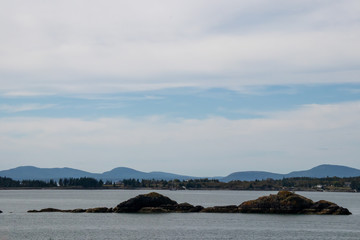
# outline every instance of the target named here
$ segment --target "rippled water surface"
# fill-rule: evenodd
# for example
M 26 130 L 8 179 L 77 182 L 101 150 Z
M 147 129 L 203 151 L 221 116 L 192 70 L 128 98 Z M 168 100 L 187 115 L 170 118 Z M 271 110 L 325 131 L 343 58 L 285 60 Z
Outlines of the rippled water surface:
M 335 202 L 344 207 L 349 208 L 353 215 L 345 216 L 276 215 L 254 214 L 171 213 L 167 214 L 133 214 L 55 213 L 42 213 L 34 214 L 26 213 L 27 210 L 51 207 L 63 209 L 86 208 L 103 206 L 108 207 L 114 207 L 119 203 L 137 195 L 149 192 L 150 191 L 110 190 L 0 190 L 0 208 L 3 212 L 0 216 L 0 240 L 11 239 L 29 239 L 33 240 L 64 239 L 78 240 L 89 239 L 106 239 L 110 240 L 121 239 L 300 239 L 360 239 L 360 193 L 352 193 L 299 192 L 301 194 L 316 201 L 322 199 Z M 271 194 L 272 192 L 238 191 L 157 191 L 179 202 L 188 202 L 195 205 L 209 206 L 239 204 L 244 201 Z

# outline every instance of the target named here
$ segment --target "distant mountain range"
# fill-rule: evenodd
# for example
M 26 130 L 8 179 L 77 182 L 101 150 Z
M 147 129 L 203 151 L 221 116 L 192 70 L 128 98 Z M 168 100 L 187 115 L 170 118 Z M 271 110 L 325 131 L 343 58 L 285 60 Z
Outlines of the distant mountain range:
M 39 168 L 32 166 L 22 166 L 16 168 L 0 171 L 0 177 L 7 177 L 11 178 L 15 180 L 47 180 L 52 179 L 56 180 L 62 178 L 73 178 L 88 177 L 105 180 L 109 180 L 116 181 L 124 179 L 148 179 L 165 180 L 178 179 L 180 180 L 195 179 L 198 177 L 187 176 L 163 172 L 146 172 L 138 171 L 134 169 L 123 167 L 119 167 L 103 173 L 93 173 L 71 168 Z
M 39 168 L 31 166 L 24 166 L 6 170 L 0 171 L 0 177 L 8 177 L 17 180 L 47 180 L 52 179 L 56 180 L 62 178 L 73 178 L 88 177 L 105 180 L 118 181 L 124 179 L 128 179 L 132 178 L 137 179 L 145 179 L 168 180 L 177 179 L 182 180 L 195 179 L 199 179 L 200 177 L 180 175 L 171 173 L 161 172 L 144 172 L 129 168 L 121 167 L 102 173 L 92 173 L 80 170 L 69 168 Z M 344 166 L 334 165 L 320 165 L 309 170 L 301 171 L 296 171 L 286 174 L 282 174 L 260 171 L 251 171 L 235 172 L 225 177 L 208 177 L 211 179 L 218 179 L 224 182 L 228 182 L 233 180 L 250 181 L 266 179 L 270 178 L 275 179 L 298 177 L 310 177 L 314 178 L 333 177 L 353 177 L 360 176 L 360 170 Z

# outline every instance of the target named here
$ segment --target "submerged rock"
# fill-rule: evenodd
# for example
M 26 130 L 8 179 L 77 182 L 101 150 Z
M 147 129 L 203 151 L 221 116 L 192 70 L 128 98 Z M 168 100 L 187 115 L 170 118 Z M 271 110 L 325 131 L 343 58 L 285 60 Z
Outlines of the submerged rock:
M 239 213 L 239 209 L 238 206 L 234 205 L 229 205 L 227 206 L 217 206 L 204 208 L 201 212 L 218 213 Z
M 188 203 L 180 203 L 182 204 L 172 205 L 164 205 L 157 207 L 144 207 L 137 211 L 139 213 L 172 213 L 170 212 L 177 213 L 184 213 L 195 212 L 199 212 L 204 208 L 201 206 L 194 206 Z
M 74 209 L 72 210 L 64 210 L 63 212 L 77 213 L 81 213 L 86 212 L 86 209 Z
M 317 214 L 321 215 L 325 214 L 338 215 L 349 215 L 351 214 L 348 209 L 339 206 L 334 203 L 322 200 L 317 202 L 313 202 L 313 201 L 300 195 L 287 191 L 281 191 L 277 193 L 279 194 L 261 197 L 257 199 L 244 202 L 239 206 L 239 212 L 244 213 L 267 213 L 290 214 Z
M 53 208 L 47 208 L 39 210 L 29 210 L 28 213 L 33 213 L 50 212 L 54 212 L 71 213 L 108 213 L 114 212 L 112 210 L 112 208 L 100 207 L 97 208 L 81 209 L 66 210 L 62 210 Z
M 204 207 L 199 205 L 195 206 L 194 206 L 190 204 L 185 202 L 186 203 L 182 203 L 178 204 L 174 210 L 174 212 L 199 212 L 204 209 Z
M 86 209 L 86 211 L 84 212 L 89 213 L 109 213 L 113 212 L 113 209 L 112 208 L 102 207 L 97 207 L 99 208 L 94 208 Z
M 34 213 L 51 212 L 56 212 L 73 213 L 82 213 L 87 211 L 84 209 L 80 209 L 68 210 L 64 210 L 52 208 L 44 208 L 46 209 L 36 210 L 29 210 L 28 213 Z
M 186 203 L 182 203 L 174 205 L 165 205 L 160 207 L 165 210 L 167 212 L 188 213 L 186 212 L 199 212 L 204 208 L 201 206 L 195 206 L 185 202 Z
M 2 213 L 1 209 L 0 212 L 1 213 Z
M 44 208 L 46 209 L 36 210 L 29 210 L 28 213 L 33 213 L 48 212 L 63 212 L 64 210 L 57 209 L 53 208 Z

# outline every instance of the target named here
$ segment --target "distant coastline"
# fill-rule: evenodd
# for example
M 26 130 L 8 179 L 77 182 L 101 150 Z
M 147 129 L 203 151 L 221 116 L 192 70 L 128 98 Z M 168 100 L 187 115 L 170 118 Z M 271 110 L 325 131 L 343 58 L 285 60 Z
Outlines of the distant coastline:
M 166 180 L 126 179 L 114 182 L 107 180 L 106 182 L 92 178 L 74 178 L 45 181 L 37 180 L 14 180 L 10 178 L 0 177 L 0 190 L 32 190 L 37 189 L 60 190 L 97 190 L 101 189 L 126 190 L 201 190 L 236 190 L 240 191 L 244 190 L 251 191 L 278 191 L 282 190 L 293 191 L 312 191 L 345 192 L 360 192 L 360 177 L 342 178 L 335 177 L 319 178 L 308 178 L 304 177 L 298 178 L 286 178 L 279 180 L 270 179 L 250 181 L 237 181 L 224 182 L 214 179 L 193 179 L 181 181 L 177 179 L 173 180 Z
M 69 168 L 39 168 L 31 166 L 19 167 L 12 169 L 0 171 L 0 189 L 137 189 L 160 190 L 244 190 L 277 191 L 283 190 L 294 191 L 322 191 L 345 192 L 360 192 L 360 170 L 346 166 L 332 165 L 321 165 L 305 171 L 296 171 L 286 174 L 281 174 L 259 171 L 235 172 L 225 177 L 217 177 L 203 178 L 163 172 L 142 172 L 130 168 L 120 167 L 101 174 L 91 173 L 80 170 Z

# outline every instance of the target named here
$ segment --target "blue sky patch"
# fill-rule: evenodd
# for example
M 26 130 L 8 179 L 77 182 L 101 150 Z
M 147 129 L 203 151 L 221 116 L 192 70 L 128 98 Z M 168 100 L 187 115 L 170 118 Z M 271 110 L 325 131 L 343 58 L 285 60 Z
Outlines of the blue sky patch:
M 46 117 L 69 118 L 83 118 L 87 119 L 113 117 L 119 117 L 138 118 L 156 115 L 160 115 L 170 118 L 185 118 L 202 119 L 214 116 L 218 116 L 230 119 L 255 118 L 265 117 L 268 112 L 285 111 L 298 108 L 303 105 L 312 104 L 330 104 L 360 100 L 360 84 L 335 84 L 333 85 L 305 85 L 254 87 L 249 87 L 239 91 L 217 88 L 210 89 L 190 88 L 179 88 L 151 91 L 129 92 L 115 94 L 77 95 L 26 97 L 1 97 L 0 112 L 0 117 Z

